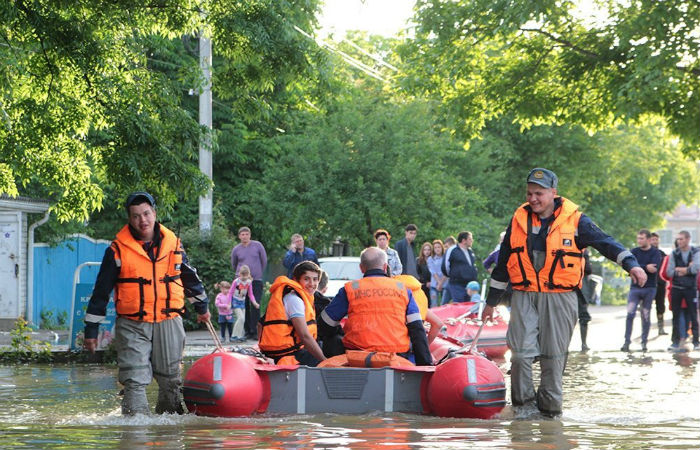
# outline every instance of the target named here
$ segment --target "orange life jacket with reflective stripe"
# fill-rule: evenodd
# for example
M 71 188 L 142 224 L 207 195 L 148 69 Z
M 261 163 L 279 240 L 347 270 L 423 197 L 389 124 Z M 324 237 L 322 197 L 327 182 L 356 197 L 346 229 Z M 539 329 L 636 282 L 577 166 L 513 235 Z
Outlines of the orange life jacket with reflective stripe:
M 111 245 L 115 255 L 115 261 L 120 270 L 114 290 L 114 297 L 117 314 L 121 317 L 148 322 L 158 322 L 175 317 L 185 312 L 184 290 L 180 278 L 182 259 L 182 250 L 179 240 L 174 233 L 162 225 L 159 226 L 161 239 L 156 260 L 152 261 L 140 243 L 134 238 L 126 225 L 119 231 Z
M 426 317 L 429 303 L 427 297 L 422 289 L 420 281 L 411 275 L 405 274 L 394 276 L 393 278 L 403 283 L 412 293 L 414 300 L 419 308 L 422 320 L 426 321 Z
M 262 320 L 262 330 L 259 340 L 259 349 L 267 356 L 275 359 L 292 354 L 303 348 L 303 344 L 295 332 L 292 322 L 287 316 L 282 298 L 289 292 L 293 291 L 303 300 L 305 308 L 305 320 L 311 335 L 316 339 L 317 335 L 317 328 L 313 297 L 307 293 L 299 283 L 284 276 L 280 276 L 275 279 L 270 289 L 271 295 L 265 314 Z
M 529 212 L 525 207 L 527 203 L 523 204 L 516 210 L 511 223 L 511 234 L 510 239 L 511 253 L 507 263 L 507 268 L 513 289 L 524 291 L 549 292 L 565 292 L 580 288 L 584 272 L 584 265 L 583 250 L 577 247 L 575 238 L 581 214 L 576 204 L 562 197 L 562 204 L 555 212 L 555 218 L 550 225 L 546 240 L 546 255 L 543 267 L 537 273 L 530 258 L 527 242 L 528 235 L 540 227 L 540 221 L 537 215 Z
M 348 318 L 345 324 L 343 343 L 346 349 L 401 353 L 409 350 L 410 340 L 406 323 L 406 311 L 409 300 L 405 285 L 397 280 L 386 277 L 368 277 L 346 283 L 344 287 L 347 295 L 348 303 Z

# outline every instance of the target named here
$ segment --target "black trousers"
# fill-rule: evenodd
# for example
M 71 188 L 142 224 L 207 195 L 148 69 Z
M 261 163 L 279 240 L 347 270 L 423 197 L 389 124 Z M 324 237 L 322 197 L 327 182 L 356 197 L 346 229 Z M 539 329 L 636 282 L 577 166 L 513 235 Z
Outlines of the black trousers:
M 259 309 L 254 307 L 248 299 L 245 306 L 245 316 L 244 331 L 247 336 L 253 339 L 257 339 L 257 324 L 260 318 L 260 313 Z M 263 289 L 263 284 L 262 280 L 253 280 L 252 284 L 253 294 L 255 296 L 256 302 L 260 303 Z
M 685 314 L 681 307 L 683 298 L 686 301 L 688 314 L 690 319 L 691 331 L 693 335 L 693 344 L 698 344 L 698 329 L 697 306 L 695 302 L 697 291 L 695 288 L 683 288 L 685 289 L 671 288 L 671 309 L 673 316 L 672 322 L 673 324 L 671 337 L 673 345 L 679 344 L 681 333 L 680 327 L 681 325 L 681 314 Z M 689 326 L 686 322 L 685 327 Z
M 659 277 L 657 279 L 657 289 L 655 297 L 655 301 L 657 316 L 665 313 L 666 307 L 665 309 L 666 293 L 666 287 L 667 283 Z

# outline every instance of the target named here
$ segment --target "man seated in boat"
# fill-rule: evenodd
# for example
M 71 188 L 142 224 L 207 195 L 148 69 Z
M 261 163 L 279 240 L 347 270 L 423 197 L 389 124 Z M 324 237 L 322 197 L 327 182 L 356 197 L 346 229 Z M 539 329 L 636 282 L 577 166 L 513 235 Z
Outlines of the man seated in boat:
M 261 331 L 259 341 L 259 348 L 267 356 L 273 359 L 276 364 L 300 364 L 314 367 L 326 359 L 316 340 L 317 335 L 316 316 L 314 305 L 314 293 L 317 287 L 321 270 L 318 265 L 310 261 L 303 261 L 295 266 L 292 274 L 293 280 L 285 276 L 277 277 L 270 288 L 271 295 L 265 315 L 261 320 Z
M 360 269 L 364 275 L 362 279 L 348 282 L 339 291 L 332 301 L 323 311 L 319 322 L 321 327 L 336 327 L 347 314 L 347 320 L 344 326 L 345 335 L 342 340 L 345 349 L 394 353 L 413 361 L 418 365 L 432 365 L 432 359 L 420 312 L 411 292 L 403 283 L 387 276 L 387 254 L 377 247 L 370 247 L 361 252 Z
M 429 308 L 429 301 L 427 296 L 422 289 L 420 281 L 411 275 L 407 274 L 400 274 L 393 277 L 394 279 L 403 283 L 411 292 L 420 312 L 422 320 L 430 325 L 430 328 L 427 334 L 428 344 L 430 345 L 438 335 L 444 325 L 441 319 L 433 312 Z

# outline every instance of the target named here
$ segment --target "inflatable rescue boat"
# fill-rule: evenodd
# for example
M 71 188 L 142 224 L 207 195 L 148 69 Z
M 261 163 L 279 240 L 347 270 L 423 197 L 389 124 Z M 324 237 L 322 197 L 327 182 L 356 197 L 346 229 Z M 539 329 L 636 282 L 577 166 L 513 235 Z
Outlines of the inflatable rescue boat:
M 198 415 L 225 417 L 251 416 L 257 414 L 307 414 L 324 413 L 359 414 L 375 411 L 427 414 L 448 417 L 477 418 L 491 418 L 500 412 L 505 405 L 505 385 L 503 375 L 497 365 L 471 347 L 476 339 L 477 349 L 492 357 L 502 357 L 505 352 L 505 331 L 507 324 L 499 314 L 493 324 L 478 325 L 473 314 L 467 313 L 474 303 L 463 303 L 433 309 L 447 325 L 447 334 L 435 339 L 430 348 L 437 366 L 342 367 L 311 367 L 295 365 L 276 365 L 251 348 L 240 348 L 230 351 L 221 348 L 195 362 L 189 370 L 184 381 L 184 396 L 188 409 Z
M 427 414 L 448 417 L 491 418 L 500 412 L 505 405 L 505 385 L 502 373 L 496 365 L 481 355 L 465 354 L 448 359 L 436 366 L 417 366 L 370 368 L 362 367 L 312 367 L 293 365 L 274 365 L 256 356 L 218 350 L 195 362 L 188 372 L 184 384 L 184 398 L 189 411 L 199 415 L 223 417 L 249 416 L 262 413 L 283 414 L 306 414 L 325 413 L 360 414 L 375 411 Z

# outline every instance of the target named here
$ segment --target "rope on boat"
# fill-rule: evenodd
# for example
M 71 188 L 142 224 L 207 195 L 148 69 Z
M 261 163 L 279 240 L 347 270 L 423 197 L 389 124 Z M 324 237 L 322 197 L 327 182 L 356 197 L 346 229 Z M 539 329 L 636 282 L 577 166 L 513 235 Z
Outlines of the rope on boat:
M 482 321 L 480 326 L 475 336 L 472 340 L 470 344 L 461 347 L 456 349 L 451 349 L 442 357 L 438 363 L 439 364 L 448 359 L 453 357 L 458 354 L 465 353 L 471 353 L 477 355 L 479 354 L 477 350 L 477 343 L 486 321 Z
M 208 319 L 205 323 L 218 351 L 220 351 L 224 352 L 225 350 L 210 320 Z

